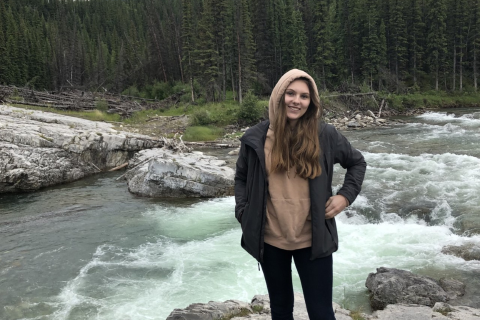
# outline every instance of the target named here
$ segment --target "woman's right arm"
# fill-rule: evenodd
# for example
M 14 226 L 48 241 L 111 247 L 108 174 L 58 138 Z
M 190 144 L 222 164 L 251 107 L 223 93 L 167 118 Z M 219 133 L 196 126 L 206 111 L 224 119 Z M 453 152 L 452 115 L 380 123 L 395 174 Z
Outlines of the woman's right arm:
M 246 151 L 246 146 L 242 141 L 239 154 L 236 164 L 235 178 L 234 179 L 235 183 L 234 188 L 236 205 L 235 206 L 235 216 L 238 221 L 241 222 L 241 220 L 244 208 L 247 202 L 247 198 L 246 183 L 247 179 L 248 167 Z

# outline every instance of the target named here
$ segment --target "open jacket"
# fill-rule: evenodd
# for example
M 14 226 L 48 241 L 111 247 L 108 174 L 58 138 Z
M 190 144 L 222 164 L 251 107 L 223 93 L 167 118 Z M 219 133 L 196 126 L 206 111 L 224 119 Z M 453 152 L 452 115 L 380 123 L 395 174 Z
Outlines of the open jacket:
M 334 164 L 338 163 L 347 170 L 343 186 L 337 193 L 346 197 L 350 204 L 353 203 L 360 191 L 366 169 L 366 163 L 361 153 L 352 147 L 345 137 L 338 132 L 333 126 L 321 123 L 318 130 L 321 149 L 320 162 L 322 170 L 321 175 L 313 179 L 308 179 L 311 205 L 312 235 L 312 249 L 311 260 L 327 256 L 338 250 L 338 237 L 335 219 L 325 219 L 325 203 L 332 195 L 332 177 Z M 235 185 L 235 216 L 240 223 L 243 231 L 241 242 L 242 247 L 256 259 L 263 263 L 264 241 L 264 236 L 268 187 L 268 181 L 266 172 L 264 146 L 270 122 L 267 120 L 256 125 L 247 130 L 241 139 L 241 146 L 239 156 L 236 164 Z

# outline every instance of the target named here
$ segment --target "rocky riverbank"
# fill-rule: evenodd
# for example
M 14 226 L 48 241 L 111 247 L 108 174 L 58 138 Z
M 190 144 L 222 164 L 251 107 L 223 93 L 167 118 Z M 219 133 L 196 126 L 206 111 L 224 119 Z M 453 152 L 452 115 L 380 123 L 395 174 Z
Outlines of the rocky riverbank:
M 371 273 L 366 280 L 366 286 L 371 294 L 371 305 L 374 312 L 370 314 L 347 310 L 334 302 L 333 307 L 337 320 L 472 320 L 480 320 L 480 309 L 463 306 L 456 306 L 445 302 L 453 300 L 459 295 L 463 295 L 465 291 L 465 285 L 459 281 L 452 279 L 442 279 L 438 281 L 428 277 L 416 275 L 408 271 L 382 267 L 377 269 L 377 273 Z M 166 320 L 224 320 L 228 319 L 239 320 L 251 319 L 260 320 L 266 320 L 271 319 L 270 301 L 268 295 L 255 295 L 250 303 L 234 300 L 230 300 L 223 302 L 198 303 L 192 304 L 184 309 L 174 309 Z M 294 320 L 309 320 L 303 296 L 296 292 L 294 303 Z
M 411 304 L 390 304 L 383 310 L 375 311 L 372 315 L 345 309 L 336 303 L 332 303 L 336 320 L 448 320 L 480 320 L 480 309 L 473 308 L 462 306 L 453 306 L 446 303 L 438 302 L 433 307 Z M 229 300 L 222 302 L 195 303 L 184 309 L 175 309 L 167 318 L 167 320 L 225 320 L 229 319 L 234 320 L 271 320 L 270 302 L 268 295 L 255 295 L 250 303 L 236 300 Z M 294 304 L 294 313 L 293 315 L 295 320 L 309 320 L 303 296 L 296 292 Z
M 8 106 L 0 105 L 0 193 L 32 191 L 45 187 L 77 180 L 86 176 L 118 166 L 126 162 L 139 150 L 163 146 L 163 141 L 142 135 L 116 131 L 110 123 L 97 122 L 45 112 L 22 109 Z

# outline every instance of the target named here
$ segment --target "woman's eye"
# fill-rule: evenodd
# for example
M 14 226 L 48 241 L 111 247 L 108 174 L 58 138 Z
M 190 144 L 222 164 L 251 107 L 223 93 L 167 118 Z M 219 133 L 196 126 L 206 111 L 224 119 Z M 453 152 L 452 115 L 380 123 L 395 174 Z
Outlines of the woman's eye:
M 287 95 L 292 96 L 294 95 L 294 92 L 287 92 Z
M 302 99 L 307 99 L 310 97 L 307 95 L 302 95 Z

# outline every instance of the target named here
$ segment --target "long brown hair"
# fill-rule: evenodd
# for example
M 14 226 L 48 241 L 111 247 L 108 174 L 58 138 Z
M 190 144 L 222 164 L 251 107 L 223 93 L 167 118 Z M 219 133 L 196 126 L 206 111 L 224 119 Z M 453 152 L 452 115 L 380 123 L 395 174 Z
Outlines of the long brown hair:
M 271 162 L 272 172 L 284 170 L 287 171 L 294 166 L 296 174 L 303 178 L 308 178 L 312 179 L 320 175 L 322 171 L 320 166 L 319 157 L 321 152 L 318 134 L 318 121 L 322 114 L 322 110 L 318 96 L 313 88 L 313 84 L 306 78 L 302 77 L 294 80 L 302 80 L 306 82 L 308 86 L 310 94 L 310 104 L 305 114 L 297 121 L 296 125 L 292 128 L 288 125 L 287 121 L 285 99 L 285 92 L 283 93 L 273 125 L 275 137 L 272 149 Z

